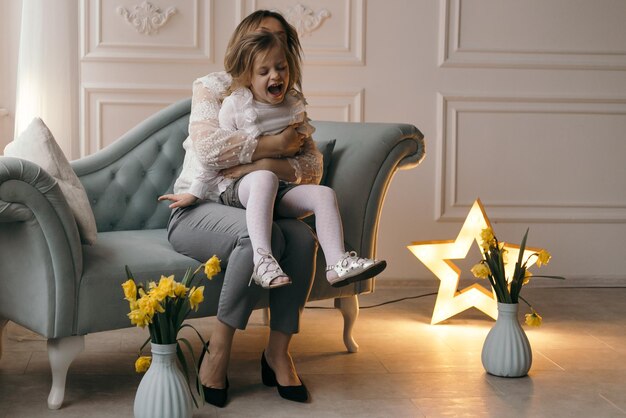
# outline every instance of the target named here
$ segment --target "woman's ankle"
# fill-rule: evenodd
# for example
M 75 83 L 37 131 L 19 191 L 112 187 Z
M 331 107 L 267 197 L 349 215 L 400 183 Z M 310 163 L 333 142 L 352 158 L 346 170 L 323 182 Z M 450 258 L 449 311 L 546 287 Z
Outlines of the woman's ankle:
M 228 364 L 228 357 L 220 356 L 219 358 L 215 355 L 208 354 L 204 356 L 203 362 L 200 366 L 199 375 L 200 381 L 204 386 L 214 388 L 224 388 L 226 379 Z

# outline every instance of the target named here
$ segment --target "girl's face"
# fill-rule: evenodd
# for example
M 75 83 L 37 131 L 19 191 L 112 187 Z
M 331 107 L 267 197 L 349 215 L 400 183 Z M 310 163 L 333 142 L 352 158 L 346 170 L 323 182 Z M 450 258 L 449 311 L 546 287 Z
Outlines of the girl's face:
M 255 99 L 260 102 L 270 104 L 278 104 L 283 101 L 289 81 L 289 69 L 285 54 L 281 47 L 277 46 L 268 51 L 264 54 L 259 54 L 254 61 L 250 83 L 250 88 Z

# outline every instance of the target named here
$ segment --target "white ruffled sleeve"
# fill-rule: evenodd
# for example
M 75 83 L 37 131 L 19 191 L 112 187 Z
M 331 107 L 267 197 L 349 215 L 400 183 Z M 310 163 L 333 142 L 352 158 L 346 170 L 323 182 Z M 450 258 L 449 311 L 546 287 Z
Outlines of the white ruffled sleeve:
M 222 129 L 233 132 L 237 130 L 237 122 L 236 124 L 237 112 L 236 105 L 233 99 L 232 95 L 225 98 L 220 109 L 218 118 L 219 122 L 219 126 L 221 130 Z
M 223 100 L 232 80 L 229 75 L 224 72 L 217 72 L 196 80 L 193 87 L 192 108 L 190 117 L 189 132 L 197 158 L 204 166 L 217 170 L 251 162 L 253 153 L 258 143 L 258 138 L 249 135 L 242 131 L 231 131 L 220 128 L 218 117 Z
M 296 179 L 293 183 L 298 184 L 319 184 L 321 180 L 323 172 L 323 158 L 312 138 L 310 136 L 305 139 L 301 152 L 292 158 L 288 158 L 288 161 L 293 168 Z
M 295 156 L 288 161 L 294 169 L 296 178 L 295 184 L 319 184 L 323 174 L 323 158 L 312 138 L 315 129 L 311 124 L 306 112 L 306 100 L 302 94 L 296 90 L 292 90 L 291 94 L 292 106 L 292 123 L 299 123 L 297 130 L 298 132 L 305 135 L 305 140 L 301 151 Z

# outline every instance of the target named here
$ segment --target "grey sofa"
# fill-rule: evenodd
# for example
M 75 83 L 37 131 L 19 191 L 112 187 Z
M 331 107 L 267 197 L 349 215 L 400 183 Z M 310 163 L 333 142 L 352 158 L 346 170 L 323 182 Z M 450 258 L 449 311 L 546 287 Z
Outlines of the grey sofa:
M 165 229 L 170 211 L 165 202 L 157 202 L 157 196 L 169 192 L 180 171 L 184 153 L 182 143 L 187 136 L 190 102 L 189 98 L 172 105 L 149 118 L 108 147 L 90 156 L 72 162 L 72 166 L 85 187 L 93 209 L 98 229 L 97 242 L 92 246 L 81 245 L 76 225 L 67 203 L 54 179 L 38 166 L 25 160 L 0 156 L 0 338 L 7 321 L 12 321 L 46 337 L 52 374 L 52 386 L 48 401 L 49 408 L 58 409 L 63 402 L 67 372 L 72 360 L 84 349 L 84 334 L 129 327 L 127 303 L 123 300 L 120 285 L 125 279 L 124 266 L 129 265 L 140 280 L 157 278 L 162 274 L 174 274 L 180 278 L 188 266 L 197 266 L 199 262 L 172 251 Z M 387 188 L 396 170 L 417 167 L 424 155 L 423 135 L 412 125 L 401 124 L 315 122 L 315 139 L 320 143 L 337 140 L 326 174 L 326 183 L 336 191 L 344 224 L 346 247 L 366 256 L 374 257 L 379 218 Z M 352 328 L 358 314 L 358 294 L 373 291 L 373 279 L 338 289 L 330 287 L 324 277 L 323 257 L 318 257 L 317 272 L 309 300 L 334 299 L 344 318 L 344 342 L 350 353 L 359 349 L 352 337 Z M 221 280 L 219 276 L 209 284 L 199 316 L 215 315 Z M 267 296 L 258 307 L 267 307 Z

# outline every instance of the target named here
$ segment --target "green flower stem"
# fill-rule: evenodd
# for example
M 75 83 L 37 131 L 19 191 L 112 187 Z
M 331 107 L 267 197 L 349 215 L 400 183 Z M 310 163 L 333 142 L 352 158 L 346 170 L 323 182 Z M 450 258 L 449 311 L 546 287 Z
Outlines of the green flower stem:
M 180 338 L 176 341 L 177 345 L 177 356 L 180 363 L 182 367 L 186 382 L 191 395 L 193 401 L 196 408 L 200 408 L 190 384 L 189 379 L 189 374 L 188 369 L 187 362 L 181 347 L 181 342 L 186 346 L 188 350 L 191 354 L 192 359 L 192 363 L 191 368 L 194 372 L 194 376 L 197 382 L 199 382 L 199 375 L 198 371 L 195 366 L 196 362 L 192 347 L 188 340 L 184 338 Z M 200 399 L 204 399 L 203 398 L 200 385 L 196 385 L 196 390 L 198 390 L 198 395 L 200 395 Z

